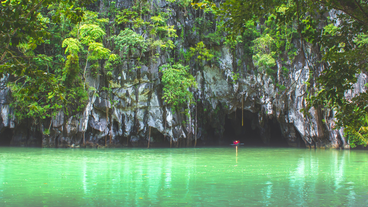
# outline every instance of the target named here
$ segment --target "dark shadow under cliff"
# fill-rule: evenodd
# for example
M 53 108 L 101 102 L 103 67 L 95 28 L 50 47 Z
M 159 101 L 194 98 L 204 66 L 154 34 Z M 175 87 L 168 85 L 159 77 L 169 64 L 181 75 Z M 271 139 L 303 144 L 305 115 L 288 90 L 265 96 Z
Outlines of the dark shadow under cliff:
M 233 140 L 238 140 L 246 146 L 269 146 L 284 147 L 288 147 L 288 144 L 285 138 L 282 134 L 281 129 L 279 123 L 275 120 L 269 119 L 264 122 L 264 126 L 260 126 L 259 124 L 258 114 L 247 111 L 244 111 L 243 120 L 242 124 L 242 111 L 240 110 L 235 111 L 237 112 L 226 115 L 225 122 L 225 130 L 223 135 L 223 139 L 225 143 L 232 143 Z
M 0 134 L 0 146 L 10 146 L 13 134 L 12 130 L 9 128 L 5 128 L 5 130 L 4 128 Z

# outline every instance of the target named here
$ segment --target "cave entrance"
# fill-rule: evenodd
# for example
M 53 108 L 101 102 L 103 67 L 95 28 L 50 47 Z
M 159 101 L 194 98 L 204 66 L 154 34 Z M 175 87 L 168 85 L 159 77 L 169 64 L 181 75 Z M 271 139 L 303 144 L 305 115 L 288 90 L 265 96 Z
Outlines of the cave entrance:
M 270 136 L 270 146 L 281 147 L 288 147 L 288 144 L 286 138 L 283 136 L 279 122 L 275 119 L 277 118 L 271 118 L 273 119 L 269 119 L 267 124 L 268 124 Z
M 234 140 L 238 140 L 246 146 L 266 146 L 262 141 L 259 127 L 257 127 L 258 119 L 258 115 L 249 111 L 244 111 L 243 127 L 242 124 L 242 110 L 236 110 L 236 112 L 226 115 L 225 122 L 225 130 L 223 136 L 225 143 L 231 144 Z
M 169 145 L 169 143 L 163 134 L 159 131 L 158 130 L 158 129 L 151 127 L 151 138 L 154 139 L 150 141 L 153 141 L 149 144 L 153 144 L 150 146 L 159 147 L 168 147 Z
M 288 147 L 287 141 L 283 135 L 280 125 L 276 118 L 266 119 L 264 125 L 261 132 L 261 128 L 259 125 L 258 115 L 249 111 L 244 111 L 243 126 L 242 125 L 242 110 L 236 110 L 236 112 L 227 115 L 225 119 L 225 130 L 223 135 L 225 142 L 231 144 L 233 140 L 238 140 L 246 146 L 254 146 L 259 147 L 263 146 L 282 147 Z M 264 142 L 263 140 L 270 140 Z
M 9 128 L 5 128 L 0 134 L 0 146 L 10 146 L 13 134 L 12 130 Z

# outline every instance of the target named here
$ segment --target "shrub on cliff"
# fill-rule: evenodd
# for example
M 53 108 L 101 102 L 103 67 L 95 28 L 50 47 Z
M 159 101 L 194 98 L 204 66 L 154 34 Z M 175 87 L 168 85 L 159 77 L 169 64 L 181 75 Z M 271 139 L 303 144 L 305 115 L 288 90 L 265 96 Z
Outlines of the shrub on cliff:
M 197 87 L 194 77 L 189 73 L 189 66 L 184 66 L 180 64 L 173 64 L 175 65 L 168 64 L 163 65 L 159 68 L 163 75 L 162 74 L 163 94 L 163 98 L 166 103 L 172 107 L 173 112 L 181 108 L 186 108 L 188 104 L 193 103 L 193 93 L 188 89 Z

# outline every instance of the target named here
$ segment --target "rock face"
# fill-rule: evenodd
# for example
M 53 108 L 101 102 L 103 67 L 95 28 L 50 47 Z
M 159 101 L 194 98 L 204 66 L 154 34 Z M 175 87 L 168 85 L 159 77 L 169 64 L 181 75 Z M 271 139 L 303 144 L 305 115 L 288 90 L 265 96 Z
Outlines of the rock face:
M 262 73 L 256 73 L 251 59 L 241 59 L 246 54 L 239 45 L 234 50 L 224 45 L 215 49 L 219 54 L 218 61 L 206 62 L 199 68 L 192 59 L 190 65 L 199 87 L 193 91 L 197 104 L 187 107 L 191 116 L 185 118 L 179 113 L 175 113 L 162 101 L 162 85 L 158 68 L 176 55 L 157 49 L 159 55 L 154 62 L 147 54 L 146 63 L 139 69 L 133 69 L 138 60 L 134 57 L 126 61 L 113 72 L 112 97 L 108 98 L 103 92 L 91 95 L 83 113 L 68 117 L 61 111 L 52 119 L 36 124 L 31 119 L 17 123 L 12 117 L 11 101 L 8 88 L 6 86 L 7 76 L 0 80 L 0 105 L 1 109 L 0 144 L 18 146 L 64 147 L 89 146 L 146 146 L 151 133 L 150 145 L 169 146 L 170 141 L 175 146 L 193 145 L 196 136 L 199 144 L 231 143 L 232 139 L 239 139 L 244 142 L 297 147 L 303 146 L 323 148 L 349 147 L 344 137 L 343 130 L 334 130 L 334 112 L 330 110 L 312 108 L 309 112 L 310 116 L 306 117 L 299 111 L 306 106 L 305 95 L 308 88 L 305 82 L 310 79 L 310 71 L 312 67 L 322 70 L 318 62 L 320 59 L 318 49 L 310 45 L 302 53 L 300 48 L 294 63 L 285 66 L 289 69 L 288 77 L 280 76 L 281 64 L 277 64 L 278 73 L 277 82 L 285 86 L 287 90 L 279 91 L 270 77 Z M 200 36 L 191 30 L 199 13 L 191 8 L 182 8 L 177 5 L 160 0 L 151 0 L 152 7 L 163 12 L 171 10 L 168 21 L 168 25 L 175 25 L 178 34 L 183 33 L 183 38 L 177 38 L 175 43 L 176 47 L 174 53 L 178 54 L 182 50 L 187 51 L 199 41 Z M 362 91 L 367 80 L 366 76 L 361 74 L 354 90 L 346 95 L 351 96 Z M 101 79 L 88 74 L 87 82 L 98 89 L 105 84 Z M 120 8 L 132 7 L 133 0 L 118 0 L 115 5 Z M 50 128 L 50 133 L 46 135 L 40 132 Z M 208 32 L 213 32 L 216 28 L 207 28 Z M 208 21 L 214 21 L 212 16 L 207 16 Z M 234 78 L 233 73 L 239 74 L 238 79 Z M 296 47 L 301 43 L 295 41 Z

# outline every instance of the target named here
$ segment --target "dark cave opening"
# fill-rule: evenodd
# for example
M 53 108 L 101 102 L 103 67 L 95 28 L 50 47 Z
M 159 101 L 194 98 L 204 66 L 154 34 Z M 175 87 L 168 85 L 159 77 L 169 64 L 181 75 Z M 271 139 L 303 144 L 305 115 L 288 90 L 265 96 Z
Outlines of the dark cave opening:
M 43 135 L 41 131 L 40 130 L 36 130 L 34 135 L 36 139 L 35 142 L 31 142 L 30 145 L 30 146 L 35 147 L 42 147 L 42 141 Z
M 295 132 L 297 140 L 297 147 L 301 148 L 305 148 L 307 147 L 306 144 L 302 138 L 302 137 L 298 130 L 295 128 Z
M 270 132 L 270 146 L 281 147 L 288 147 L 288 144 L 286 138 L 283 136 L 280 125 L 276 119 L 277 118 L 273 118 L 268 120 L 268 125 Z
M 256 114 L 248 111 L 244 111 L 243 126 L 242 123 L 242 111 L 240 110 L 235 111 L 237 112 L 226 115 L 225 122 L 225 130 L 223 136 L 225 142 L 231 144 L 234 140 L 238 140 L 246 146 L 267 146 L 262 142 L 260 129 L 257 126 L 258 119 Z
M 166 142 L 165 137 L 164 135 L 155 128 L 151 127 L 151 137 L 153 140 L 153 142 L 158 143 L 162 143 Z
M 225 122 L 225 130 L 223 135 L 225 143 L 231 144 L 233 140 L 238 140 L 246 146 L 254 146 L 259 147 L 263 146 L 282 147 L 288 147 L 287 141 L 282 134 L 280 126 L 278 122 L 275 118 L 266 120 L 264 129 L 262 129 L 266 131 L 260 131 L 262 130 L 258 123 L 259 123 L 257 114 L 249 111 L 244 110 L 243 125 L 242 124 L 242 111 L 240 110 L 235 111 L 237 112 L 226 115 Z M 267 140 L 268 138 L 261 136 L 265 136 L 269 137 L 269 144 L 264 143 L 263 139 Z
M 0 134 L 0 146 L 10 146 L 13 134 L 12 130 L 9 128 L 5 128 Z

